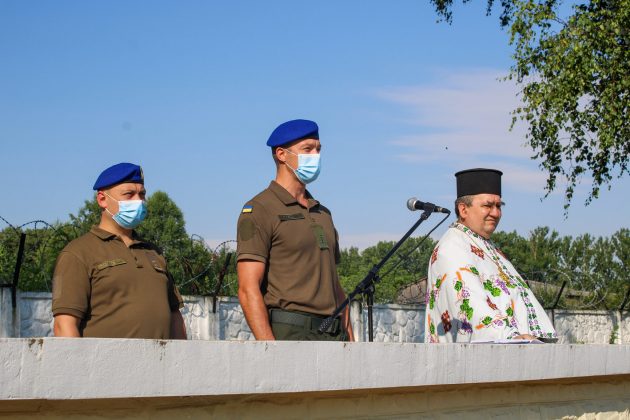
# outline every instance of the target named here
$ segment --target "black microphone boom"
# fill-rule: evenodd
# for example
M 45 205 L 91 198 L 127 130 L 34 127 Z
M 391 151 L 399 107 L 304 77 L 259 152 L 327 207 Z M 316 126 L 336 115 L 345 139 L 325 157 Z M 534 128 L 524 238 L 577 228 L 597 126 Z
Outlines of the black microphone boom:
M 423 202 L 414 197 L 412 197 L 407 201 L 407 205 L 408 209 L 412 211 L 419 210 L 435 212 L 449 214 L 452 212 L 447 209 L 428 202 Z

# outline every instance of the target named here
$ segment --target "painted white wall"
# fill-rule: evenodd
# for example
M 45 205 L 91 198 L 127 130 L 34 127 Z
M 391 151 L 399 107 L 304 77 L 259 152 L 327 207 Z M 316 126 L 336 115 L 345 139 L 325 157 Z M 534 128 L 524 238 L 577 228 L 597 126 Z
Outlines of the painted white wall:
M 184 296 L 185 306 L 182 310 L 186 323 L 189 338 L 197 340 L 252 340 L 253 336 L 249 328 L 237 299 L 233 297 L 222 297 L 217 299 L 216 312 L 212 310 L 212 297 Z M 560 343 L 609 344 L 614 335 L 615 344 L 630 344 L 630 312 L 626 311 L 622 315 L 617 311 L 596 311 L 556 310 L 554 316 Z M 51 294 L 47 293 L 19 292 L 16 313 L 18 320 L 14 322 L 9 289 L 0 289 L 0 337 L 47 337 L 52 335 Z M 424 308 L 419 305 L 391 305 L 374 305 L 374 341 L 381 342 L 419 343 L 424 341 Z M 351 318 L 358 341 L 368 341 L 368 311 L 357 302 L 353 302 L 351 309 Z M 19 335 L 14 331 L 19 329 Z
M 196 340 L 192 341 L 45 338 L 12 339 L 0 339 L 0 400 L 33 399 L 65 400 L 99 398 L 122 398 L 258 394 L 393 388 L 461 384 L 518 382 L 614 375 L 630 375 L 630 345 L 569 345 L 513 344 L 507 345 L 467 344 L 293 342 L 217 341 Z

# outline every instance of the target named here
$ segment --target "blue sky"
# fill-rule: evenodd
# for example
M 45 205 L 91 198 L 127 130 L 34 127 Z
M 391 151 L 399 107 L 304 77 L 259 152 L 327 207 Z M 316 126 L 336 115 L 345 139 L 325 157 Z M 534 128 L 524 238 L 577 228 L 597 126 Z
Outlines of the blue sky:
M 92 196 L 91 186 L 102 169 L 123 160 L 143 165 L 148 191 L 165 190 L 184 212 L 188 231 L 202 236 L 211 244 L 234 238 L 236 220 L 244 202 L 268 185 L 275 172 L 265 140 L 278 123 L 297 117 L 318 121 L 322 143 L 322 174 L 309 190 L 332 210 L 343 246 L 369 246 L 381 239 L 398 239 L 420 214 L 407 211 L 405 201 L 412 196 L 450 207 L 455 197 L 454 172 L 471 167 L 494 167 L 504 171 L 504 199 L 507 204 L 500 228 L 526 234 L 537 226 L 548 225 L 563 234 L 609 235 L 627 224 L 629 180 L 619 180 L 592 205 L 583 207 L 589 179 L 579 188 L 568 218 L 564 220 L 561 193 L 541 201 L 545 177 L 524 146 L 524 126 L 508 132 L 511 110 L 517 105 L 516 86 L 498 80 L 512 64 L 507 32 L 500 30 L 496 14 L 486 18 L 482 1 L 456 7 L 453 25 L 438 22 L 428 2 L 407 1 L 239 2 L 182 1 L 0 1 L 0 176 L 2 180 L 0 214 L 16 226 L 34 219 L 64 220 Z M 416 234 L 421 234 L 439 219 L 435 215 Z

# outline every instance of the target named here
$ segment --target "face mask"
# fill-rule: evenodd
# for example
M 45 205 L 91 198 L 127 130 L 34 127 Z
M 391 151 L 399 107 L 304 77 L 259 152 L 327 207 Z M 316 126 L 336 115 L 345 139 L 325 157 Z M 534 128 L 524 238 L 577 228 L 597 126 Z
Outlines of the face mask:
M 321 170 L 321 165 L 320 154 L 297 154 L 287 149 L 283 149 L 290 153 L 298 156 L 298 167 L 295 169 L 293 168 L 285 162 L 290 169 L 292 169 L 300 182 L 307 184 L 317 179 L 318 176 Z
M 112 217 L 114 221 L 122 227 L 128 229 L 133 229 L 139 225 L 145 218 L 147 213 L 145 201 L 141 200 L 132 200 L 120 201 L 116 200 L 108 194 L 104 193 L 109 197 L 118 202 L 119 210 L 114 216 L 107 208 L 106 210 Z

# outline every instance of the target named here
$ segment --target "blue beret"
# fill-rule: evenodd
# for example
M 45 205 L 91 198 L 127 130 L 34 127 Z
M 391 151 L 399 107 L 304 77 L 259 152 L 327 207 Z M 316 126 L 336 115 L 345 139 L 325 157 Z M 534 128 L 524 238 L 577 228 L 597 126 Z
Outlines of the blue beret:
M 129 163 L 119 163 L 106 169 L 100 174 L 93 187 L 94 190 L 99 190 L 117 184 L 125 182 L 134 183 L 144 183 L 144 178 L 142 168 L 137 165 Z
M 299 139 L 310 137 L 319 138 L 318 130 L 318 126 L 314 121 L 299 119 L 294 120 L 288 121 L 280 125 L 273 131 L 266 144 L 271 147 L 281 146 Z

